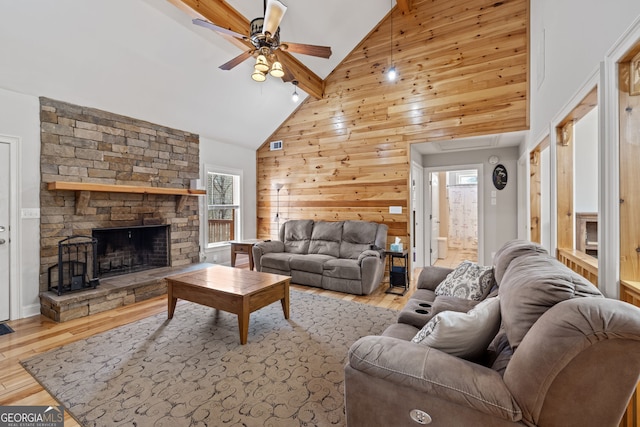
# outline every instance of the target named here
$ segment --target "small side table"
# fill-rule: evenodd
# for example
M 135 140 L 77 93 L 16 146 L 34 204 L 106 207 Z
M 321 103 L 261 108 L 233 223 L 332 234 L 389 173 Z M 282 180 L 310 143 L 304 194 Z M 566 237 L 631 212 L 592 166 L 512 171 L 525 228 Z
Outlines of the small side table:
M 390 287 L 384 292 L 391 294 L 404 296 L 408 290 L 410 281 L 408 257 L 408 250 L 404 250 L 400 252 L 392 251 L 385 251 L 385 255 L 389 257 L 388 264 L 389 262 L 389 277 Z M 403 262 L 399 265 L 394 264 L 396 260 L 403 260 Z M 401 290 L 394 290 L 397 288 L 401 288 Z
M 230 241 L 231 255 L 231 267 L 235 267 L 236 259 L 237 254 L 243 254 L 248 255 L 249 260 L 249 264 L 250 270 L 254 270 L 254 262 L 252 253 L 252 249 L 255 244 L 262 241 L 261 239 L 246 239 L 248 240 L 236 241 Z

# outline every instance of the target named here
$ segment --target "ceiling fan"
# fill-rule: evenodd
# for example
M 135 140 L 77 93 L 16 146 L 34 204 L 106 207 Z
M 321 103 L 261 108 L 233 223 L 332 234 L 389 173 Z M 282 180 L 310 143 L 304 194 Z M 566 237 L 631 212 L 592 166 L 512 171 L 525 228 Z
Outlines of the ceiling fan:
M 211 29 L 225 36 L 231 36 L 251 43 L 253 48 L 242 53 L 219 67 L 223 70 L 230 70 L 250 57 L 256 56 L 256 61 L 251 78 L 260 82 L 266 80 L 267 72 L 274 77 L 281 78 L 286 82 L 292 81 L 296 82 L 295 76 L 289 71 L 283 68 L 281 63 L 278 59 L 277 50 L 320 57 L 326 59 L 331 57 L 331 47 L 288 42 L 280 42 L 280 23 L 287 9 L 285 5 L 278 0 L 264 0 L 264 16 L 253 19 L 250 24 L 250 35 L 247 36 L 219 26 L 202 19 L 192 19 L 194 24 Z

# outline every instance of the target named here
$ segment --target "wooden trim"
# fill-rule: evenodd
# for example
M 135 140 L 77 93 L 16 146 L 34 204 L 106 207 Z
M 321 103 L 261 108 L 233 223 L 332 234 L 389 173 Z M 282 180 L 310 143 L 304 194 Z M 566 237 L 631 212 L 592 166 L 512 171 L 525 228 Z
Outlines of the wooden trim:
M 174 188 L 139 186 L 75 182 L 55 181 L 47 183 L 47 189 L 51 191 L 75 191 L 76 195 L 75 206 L 76 215 L 83 215 L 87 213 L 91 197 L 91 192 L 103 192 L 118 193 L 141 194 L 166 195 L 172 195 L 177 196 L 176 205 L 176 212 L 180 212 L 184 207 L 188 196 L 201 196 L 206 195 L 206 190 Z
M 530 240 L 533 242 L 541 243 L 541 180 L 540 149 L 538 145 L 534 150 L 530 152 L 530 225 Z
M 573 249 L 574 214 L 573 209 L 574 185 L 573 181 L 574 170 L 573 159 L 574 131 L 573 122 L 569 122 L 562 126 L 556 127 L 558 144 L 556 144 L 557 190 L 557 248 L 566 249 Z
M 206 190 L 158 187 L 106 184 L 78 182 L 55 181 L 47 183 L 47 189 L 51 191 L 80 191 L 126 193 L 143 194 L 170 195 L 198 196 L 206 194 Z
M 581 119 L 594 108 L 597 107 L 598 102 L 597 93 L 597 87 L 596 85 L 580 102 L 560 123 L 557 127 L 562 127 L 570 122 L 575 122 Z
M 407 13 L 411 12 L 412 2 L 412 0 L 396 0 L 397 5 L 399 10 L 403 12 L 403 13 Z
M 577 250 L 559 248 L 557 251 L 557 259 L 562 263 L 591 282 L 596 286 L 598 286 L 598 260 L 595 258 Z

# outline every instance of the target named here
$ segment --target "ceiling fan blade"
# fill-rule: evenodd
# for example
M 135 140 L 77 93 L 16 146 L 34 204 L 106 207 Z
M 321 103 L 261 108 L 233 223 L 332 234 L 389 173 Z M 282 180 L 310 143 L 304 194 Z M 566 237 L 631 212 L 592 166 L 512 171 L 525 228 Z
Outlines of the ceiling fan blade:
M 202 19 L 197 18 L 192 20 L 193 24 L 201 26 L 215 31 L 223 34 L 232 36 L 241 39 L 248 40 L 248 36 L 240 34 L 225 28 L 218 26 L 207 21 Z
M 308 55 L 325 58 L 326 59 L 330 58 L 331 54 L 332 54 L 331 47 L 314 45 L 296 43 L 284 42 L 286 43 L 281 43 L 280 48 L 281 49 L 288 52 Z
M 221 66 L 219 66 L 220 69 L 225 70 L 230 70 L 244 61 L 250 57 L 251 57 L 254 52 L 254 50 L 249 50 L 247 51 L 242 53 Z
M 263 30 L 263 34 L 268 32 L 269 34 L 274 35 L 275 34 L 286 11 L 287 7 L 282 3 L 278 0 L 268 0 L 265 13 L 264 19 Z

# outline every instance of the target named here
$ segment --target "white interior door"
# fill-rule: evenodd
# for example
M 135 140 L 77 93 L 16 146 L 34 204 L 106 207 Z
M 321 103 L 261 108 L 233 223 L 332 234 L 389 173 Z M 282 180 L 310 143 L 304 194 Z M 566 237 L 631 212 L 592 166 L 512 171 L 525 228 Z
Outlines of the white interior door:
M 4 321 L 9 319 L 10 311 L 10 273 L 9 230 L 10 194 L 10 148 L 9 144 L 0 142 L 0 321 Z
M 430 217 L 429 215 L 430 221 L 430 265 L 434 265 L 438 257 L 438 248 L 439 226 L 440 222 L 439 217 L 439 182 L 438 173 L 430 173 Z

